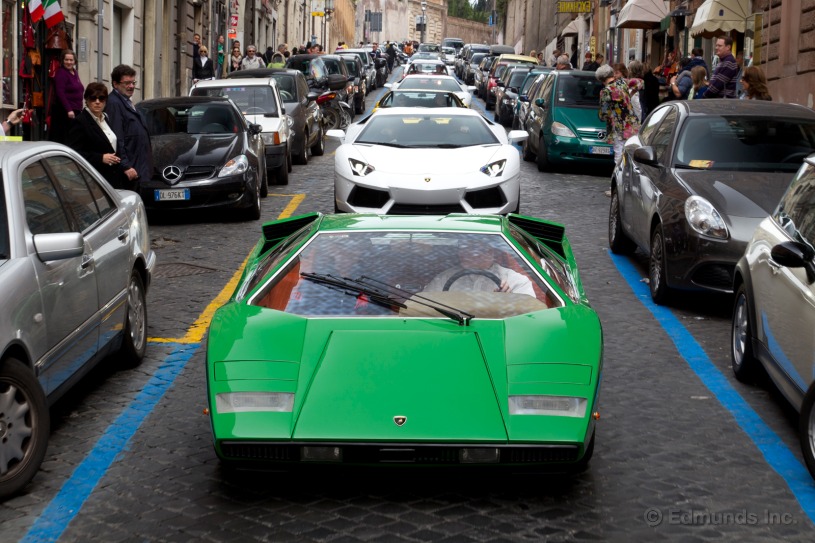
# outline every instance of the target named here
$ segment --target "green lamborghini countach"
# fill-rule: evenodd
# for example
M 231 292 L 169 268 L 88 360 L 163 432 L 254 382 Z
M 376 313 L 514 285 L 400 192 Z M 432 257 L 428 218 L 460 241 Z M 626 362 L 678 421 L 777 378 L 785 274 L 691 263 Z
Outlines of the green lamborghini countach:
M 308 463 L 354 465 L 497 466 L 575 472 L 585 468 L 593 452 L 603 348 L 601 323 L 584 294 L 571 247 L 560 224 L 518 215 L 389 216 L 315 213 L 264 224 L 262 237 L 252 253 L 233 297 L 215 313 L 208 338 L 207 357 L 208 402 L 216 454 L 227 467 L 265 468 Z

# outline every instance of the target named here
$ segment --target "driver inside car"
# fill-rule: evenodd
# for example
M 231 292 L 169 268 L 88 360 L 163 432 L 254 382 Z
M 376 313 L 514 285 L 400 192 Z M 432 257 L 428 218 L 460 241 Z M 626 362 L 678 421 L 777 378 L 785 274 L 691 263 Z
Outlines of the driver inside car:
M 459 245 L 458 250 L 459 264 L 442 272 L 432 279 L 424 291 L 478 291 L 509 292 L 529 295 L 534 297 L 535 293 L 531 282 L 529 278 L 513 270 L 503 267 L 496 262 L 495 249 L 484 243 L 478 243 L 474 244 L 465 242 Z

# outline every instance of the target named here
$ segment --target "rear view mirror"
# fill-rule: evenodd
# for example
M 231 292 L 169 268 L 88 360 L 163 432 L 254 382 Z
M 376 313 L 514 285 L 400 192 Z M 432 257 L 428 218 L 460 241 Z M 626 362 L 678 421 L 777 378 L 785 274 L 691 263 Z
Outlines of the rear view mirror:
M 633 156 L 633 160 L 640 163 L 653 166 L 657 166 L 659 165 L 653 148 L 649 146 L 645 146 L 639 148 L 634 151 Z
M 815 250 L 807 244 L 795 241 L 789 241 L 775 245 L 771 250 L 771 259 L 781 266 L 792 268 L 796 268 L 803 267 L 807 275 L 807 280 L 811 285 L 815 280 L 815 262 L 812 261 L 815 256 Z

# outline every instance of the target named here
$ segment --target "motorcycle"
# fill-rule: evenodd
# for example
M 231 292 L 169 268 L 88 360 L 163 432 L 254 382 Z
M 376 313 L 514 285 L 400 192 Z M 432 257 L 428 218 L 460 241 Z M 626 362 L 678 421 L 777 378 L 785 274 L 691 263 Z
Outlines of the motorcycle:
M 387 81 L 388 73 L 387 59 L 380 57 L 375 59 L 375 64 L 377 73 L 376 75 L 377 83 L 377 87 L 383 87 Z
M 334 129 L 339 129 L 344 130 L 350 125 L 352 118 L 349 105 L 339 99 L 339 94 L 334 91 L 330 90 L 324 92 L 316 98 L 316 102 L 320 107 L 322 112 L 323 124 L 325 130 Z

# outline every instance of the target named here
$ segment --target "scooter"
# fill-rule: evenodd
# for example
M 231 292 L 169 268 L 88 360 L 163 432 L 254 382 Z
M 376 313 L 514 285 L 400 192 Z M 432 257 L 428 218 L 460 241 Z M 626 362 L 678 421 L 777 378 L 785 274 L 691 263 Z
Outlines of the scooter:
M 316 103 L 321 107 L 323 123 L 325 130 L 334 129 L 346 129 L 351 122 L 352 118 L 350 106 L 339 99 L 339 93 L 330 90 L 324 92 L 316 98 Z

